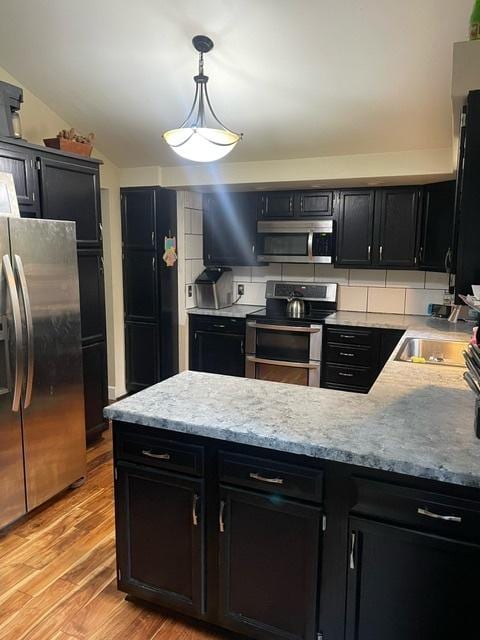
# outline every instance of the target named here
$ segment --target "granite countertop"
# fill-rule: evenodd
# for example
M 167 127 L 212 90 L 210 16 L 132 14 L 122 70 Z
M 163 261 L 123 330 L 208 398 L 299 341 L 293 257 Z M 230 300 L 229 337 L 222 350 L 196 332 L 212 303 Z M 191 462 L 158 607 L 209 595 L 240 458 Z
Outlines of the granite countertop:
M 220 309 L 212 309 L 192 308 L 188 310 L 188 314 L 203 315 L 225 317 L 246 318 L 247 315 L 263 308 L 258 306 L 241 304 L 236 304 L 231 306 Z
M 462 379 L 464 368 L 397 362 L 394 358 L 405 337 L 422 337 L 467 340 L 472 327 L 466 325 L 454 327 L 445 321 L 421 317 L 410 317 L 410 324 L 396 327 L 407 331 L 368 395 L 364 395 L 319 388 L 306 387 L 194 372 L 185 372 L 104 409 L 106 417 L 161 428 L 294 453 L 468 486 L 480 487 L 480 441 L 474 437 L 474 398 Z M 340 312 L 335 322 L 354 323 L 353 315 Z M 356 314 L 359 326 L 366 326 L 365 314 Z M 380 326 L 389 321 L 386 317 Z

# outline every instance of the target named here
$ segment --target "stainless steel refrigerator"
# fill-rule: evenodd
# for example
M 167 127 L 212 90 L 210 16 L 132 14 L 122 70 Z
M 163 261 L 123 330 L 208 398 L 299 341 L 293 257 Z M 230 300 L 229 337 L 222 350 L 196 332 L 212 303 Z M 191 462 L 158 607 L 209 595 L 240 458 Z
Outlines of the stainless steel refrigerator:
M 0 529 L 85 476 L 86 468 L 85 432 L 78 274 L 76 250 L 75 224 L 71 222 L 9 218 L 0 218 Z

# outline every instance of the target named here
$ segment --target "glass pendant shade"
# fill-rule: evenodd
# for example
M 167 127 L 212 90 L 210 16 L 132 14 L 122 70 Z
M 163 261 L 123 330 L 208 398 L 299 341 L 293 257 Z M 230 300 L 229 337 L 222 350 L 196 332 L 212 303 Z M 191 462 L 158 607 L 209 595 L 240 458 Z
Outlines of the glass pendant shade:
M 199 67 L 199 73 L 194 77 L 196 88 L 193 104 L 186 119 L 179 128 L 173 129 L 164 133 L 163 138 L 172 149 L 181 157 L 196 162 L 211 162 L 221 159 L 231 152 L 242 138 L 242 134 L 233 132 L 220 122 L 211 105 L 207 88 L 208 77 L 203 72 L 203 54 L 213 49 L 213 43 L 207 36 L 195 36 L 192 43 L 200 54 Z M 212 122 L 214 126 L 209 126 L 207 120 Z

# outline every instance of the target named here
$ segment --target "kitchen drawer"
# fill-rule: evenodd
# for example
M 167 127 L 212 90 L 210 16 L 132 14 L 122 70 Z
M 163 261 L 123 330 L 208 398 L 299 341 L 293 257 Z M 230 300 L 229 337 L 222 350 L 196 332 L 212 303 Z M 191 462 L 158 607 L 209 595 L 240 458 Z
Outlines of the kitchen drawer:
M 326 361 L 336 363 L 358 366 L 369 366 L 374 364 L 374 353 L 371 346 L 344 345 L 333 343 L 328 343 L 326 350 Z
M 332 342 L 339 344 L 346 344 L 372 346 L 375 342 L 377 335 L 373 329 L 364 328 L 341 327 L 336 326 L 334 327 L 326 327 L 326 337 L 327 343 Z
M 218 332 L 223 332 L 243 334 L 245 333 L 245 318 L 236 318 L 217 316 L 207 316 L 190 314 L 190 320 L 191 326 L 194 330 L 198 330 Z
M 306 468 L 266 459 L 225 452 L 219 452 L 219 473 L 221 481 L 223 482 L 298 498 L 315 502 L 323 502 L 323 471 L 311 468 Z
M 375 372 L 372 367 L 358 367 L 327 363 L 324 368 L 325 381 L 328 383 L 345 387 L 369 388 L 372 384 L 374 380 Z
M 364 516 L 445 536 L 480 541 L 480 503 L 464 499 L 456 498 L 441 494 L 394 485 L 378 481 L 354 478 L 355 494 L 355 500 L 351 513 Z
M 202 446 L 186 444 L 162 438 L 151 438 L 127 433 L 119 436 L 117 459 L 126 460 L 141 464 L 181 473 L 199 476 L 203 475 L 204 465 L 204 451 Z

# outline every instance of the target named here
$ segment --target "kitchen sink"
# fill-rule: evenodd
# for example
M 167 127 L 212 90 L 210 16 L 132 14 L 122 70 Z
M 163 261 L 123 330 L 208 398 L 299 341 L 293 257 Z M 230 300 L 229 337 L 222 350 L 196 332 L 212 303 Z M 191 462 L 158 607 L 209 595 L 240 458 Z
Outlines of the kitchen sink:
M 468 348 L 468 342 L 441 340 L 413 338 L 407 338 L 403 343 L 395 359 L 398 361 L 431 364 L 453 366 L 465 366 L 463 355 L 463 351 Z

